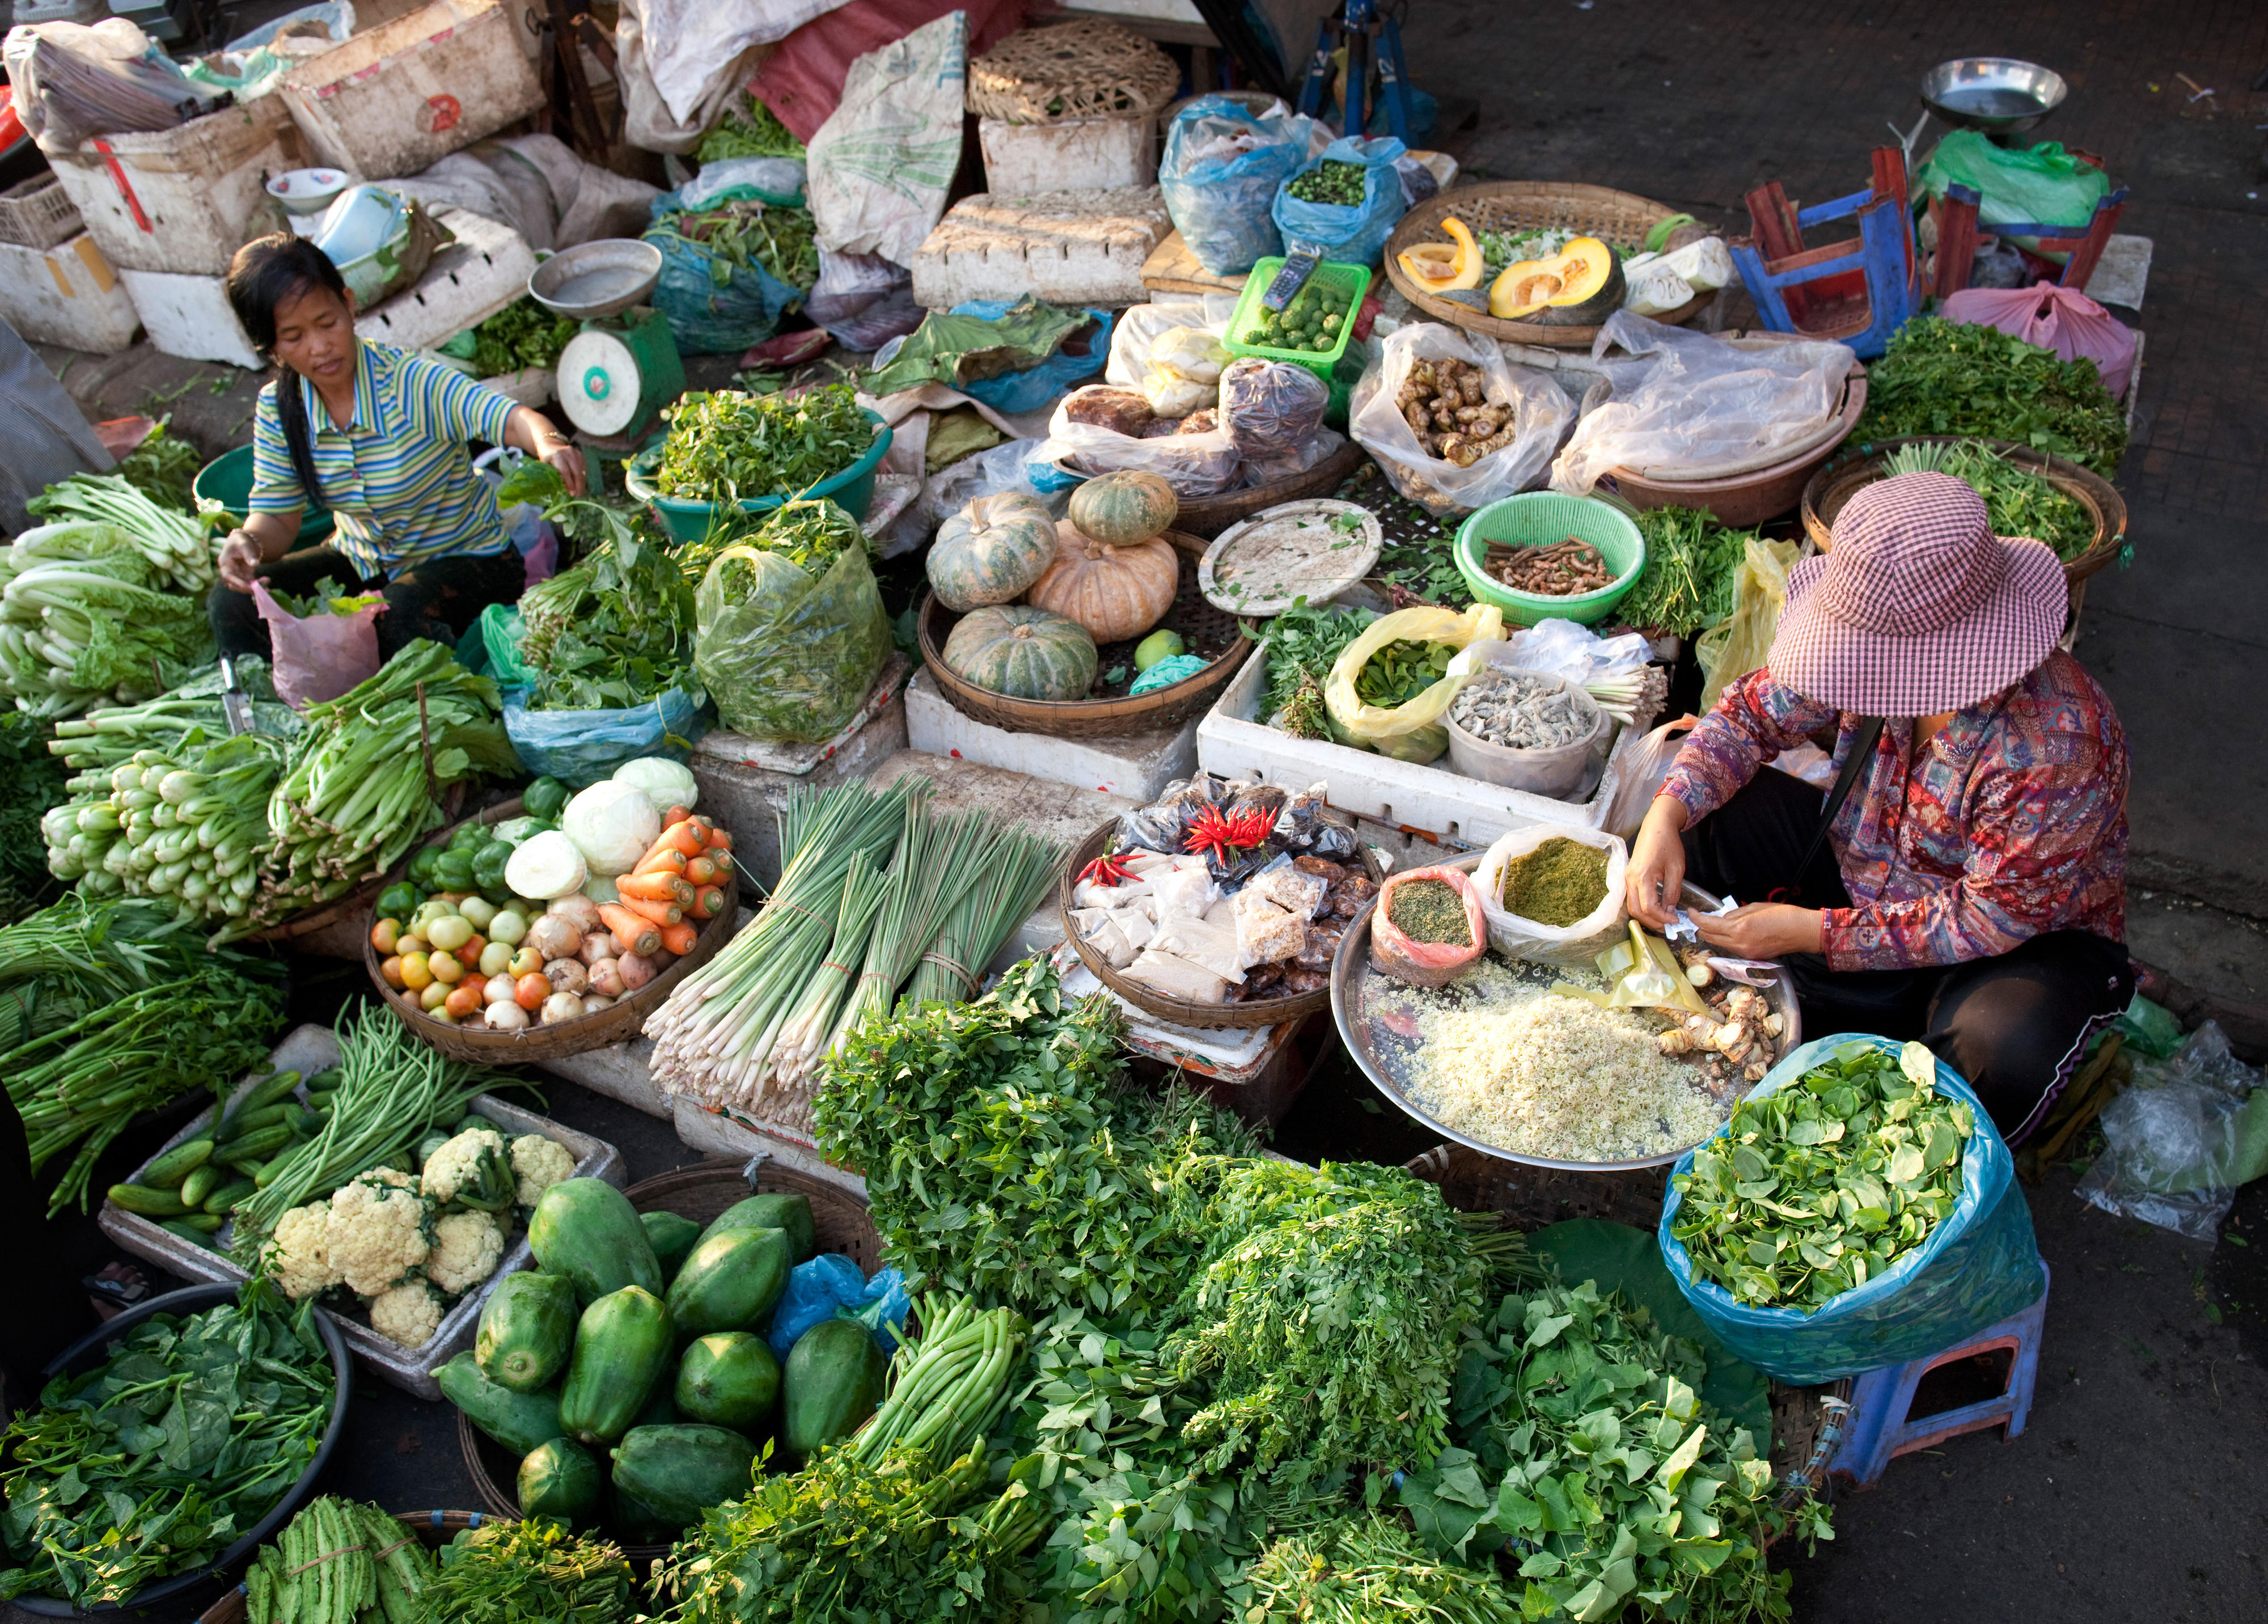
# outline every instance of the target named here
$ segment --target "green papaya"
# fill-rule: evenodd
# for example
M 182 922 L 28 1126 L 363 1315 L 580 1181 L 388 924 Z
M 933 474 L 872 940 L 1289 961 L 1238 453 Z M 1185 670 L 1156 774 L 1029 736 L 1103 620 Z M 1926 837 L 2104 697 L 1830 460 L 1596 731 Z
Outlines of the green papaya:
M 480 1316 L 474 1354 L 483 1376 L 514 1392 L 534 1392 L 549 1383 L 568 1362 L 578 1320 L 573 1288 L 565 1278 L 534 1272 L 511 1273 L 497 1284 Z
M 704 1240 L 731 1229 L 778 1228 L 787 1232 L 791 1244 L 792 1266 L 811 1259 L 816 1253 L 815 1227 L 808 1199 L 801 1193 L 776 1192 L 761 1193 L 741 1200 L 713 1220 L 701 1236 Z
M 747 1437 L 726 1428 L 703 1425 L 681 1424 L 633 1428 L 612 1451 L 612 1479 L 618 1498 L 625 1495 L 653 1512 L 674 1534 L 698 1522 L 704 1510 L 748 1492 L 752 1482 L 755 1449 Z
M 691 1421 L 746 1431 L 760 1430 L 770 1418 L 777 1399 L 781 1378 L 779 1364 L 764 1340 L 743 1331 L 708 1334 L 692 1342 L 681 1360 L 674 1389 L 675 1407 Z
M 618 1483 L 612 1487 L 608 1521 L 613 1529 L 633 1540 L 668 1543 L 676 1541 L 684 1532 L 684 1525 L 672 1525 L 663 1513 Z
M 678 1214 L 666 1211 L 648 1211 L 639 1215 L 665 1279 L 673 1279 L 703 1232 L 698 1223 Z
M 657 1377 L 646 1402 L 631 1423 L 633 1428 L 672 1424 L 681 1419 L 674 1401 L 676 1376 L 676 1361 L 666 1361 L 662 1370 Z
M 482 1431 L 512 1453 L 522 1456 L 563 1433 L 560 1417 L 560 1395 L 553 1391 L 522 1395 L 490 1381 L 479 1369 L 475 1355 L 468 1349 L 455 1355 L 435 1373 L 443 1394 Z
M 785 1363 L 781 1382 L 784 1394 L 780 1441 L 787 1455 L 799 1463 L 825 1443 L 850 1436 L 872 1415 L 882 1396 L 889 1361 L 865 1327 L 852 1320 L 836 1318 L 821 1321 L 796 1341 Z
M 638 1286 L 629 1286 L 598 1298 L 585 1310 L 578 1323 L 566 1379 L 559 1401 L 560 1431 L 586 1444 L 612 1443 L 630 1429 L 668 1364 L 674 1340 L 669 1310 L 660 1298 Z
M 524 1517 L 554 1517 L 578 1528 L 588 1528 L 596 1519 L 605 1487 L 605 1476 L 596 1459 L 581 1446 L 562 1436 L 541 1444 L 524 1457 L 518 1473 L 518 1503 Z
M 621 1191 L 601 1179 L 585 1177 L 567 1179 L 546 1188 L 531 1218 L 528 1231 L 529 1244 L 542 1272 L 568 1279 L 579 1302 L 585 1304 L 630 1285 L 659 1296 L 667 1285 L 638 1214 Z
M 731 1229 L 708 1236 L 696 1245 L 668 1287 L 667 1297 L 672 1320 L 681 1342 L 714 1332 L 752 1329 L 770 1312 L 784 1291 L 791 1267 L 790 1240 L 784 1230 L 768 1229 Z

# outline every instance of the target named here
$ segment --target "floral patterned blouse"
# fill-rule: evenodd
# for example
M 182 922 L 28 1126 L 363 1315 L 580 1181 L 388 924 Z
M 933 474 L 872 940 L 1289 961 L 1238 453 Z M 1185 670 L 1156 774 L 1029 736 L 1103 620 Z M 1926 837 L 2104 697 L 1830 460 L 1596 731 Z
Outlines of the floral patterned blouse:
M 1842 807 L 1830 837 L 1853 907 L 1824 911 L 1824 955 L 1830 970 L 1883 970 L 1947 964 L 2003 954 L 2033 934 L 2076 928 L 2123 942 L 2128 754 L 2122 727 L 2106 694 L 2073 658 L 2058 650 L 2007 692 L 1961 712 L 1915 757 L 1911 727 L 1894 722 L 1882 730 L 1873 761 Z M 1839 771 L 1860 719 L 1803 698 L 1759 669 L 1734 683 L 1683 747 L 1661 790 L 1684 804 L 1689 826 L 1719 806 L 1782 751 L 1834 730 L 1833 760 Z

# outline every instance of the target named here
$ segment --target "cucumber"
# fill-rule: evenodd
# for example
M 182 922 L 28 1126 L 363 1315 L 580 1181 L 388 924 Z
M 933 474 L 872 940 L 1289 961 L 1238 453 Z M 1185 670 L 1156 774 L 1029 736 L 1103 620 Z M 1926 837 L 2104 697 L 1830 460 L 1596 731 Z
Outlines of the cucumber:
M 217 1160 L 241 1166 L 244 1163 L 263 1161 L 292 1142 L 293 1135 L 291 1128 L 280 1121 L 273 1125 L 262 1126 L 244 1133 L 231 1140 L 217 1153 Z
M 278 1071 L 250 1088 L 232 1105 L 224 1119 L 224 1125 L 236 1121 L 247 1112 L 285 1101 L 302 1079 L 298 1071 Z
M 765 1340 L 744 1331 L 701 1336 L 688 1347 L 681 1360 L 674 1395 L 676 1409 L 691 1421 L 746 1432 L 760 1430 L 769 1420 L 777 1403 L 781 1380 L 780 1366 Z
M 180 1199 L 188 1207 L 201 1207 L 207 1195 L 228 1180 L 225 1168 L 210 1161 L 188 1173 L 180 1188 Z
M 626 1495 L 658 1518 L 664 1528 L 678 1532 L 698 1522 L 704 1510 L 749 1492 L 755 1451 L 748 1438 L 723 1428 L 695 1424 L 637 1427 L 629 1431 L 611 1452 L 613 1481 L 618 1496 Z
M 211 1249 L 212 1245 L 211 1236 L 206 1232 L 193 1226 L 182 1219 L 167 1219 L 160 1221 L 159 1227 L 198 1246 Z
M 209 1235 L 217 1231 L 226 1220 L 223 1214 L 198 1212 L 190 1212 L 177 1219 L 166 1221 L 176 1223 L 202 1234 Z
M 258 1163 L 250 1169 L 257 1189 L 266 1189 L 292 1160 L 292 1150 L 287 1149 L 265 1162 Z
M 585 1177 L 566 1179 L 545 1189 L 529 1222 L 529 1245 L 543 1272 L 567 1278 L 585 1305 L 633 1284 L 659 1298 L 667 1285 L 639 1216 L 622 1192 L 601 1179 Z
M 282 1101 L 237 1112 L 224 1122 L 215 1135 L 217 1142 L 223 1145 L 232 1144 L 243 1137 L 260 1130 L 285 1123 L 298 1108 L 296 1102 Z
M 518 1473 L 518 1503 L 524 1517 L 553 1517 L 576 1527 L 589 1527 L 596 1519 L 606 1480 L 599 1463 L 583 1447 L 563 1436 L 540 1445 L 523 1458 Z
M 191 1172 L 206 1163 L 214 1154 L 215 1141 L 210 1135 L 190 1139 L 154 1158 L 143 1171 L 139 1183 L 150 1186 L 177 1186 Z
M 468 1349 L 456 1355 L 435 1373 L 443 1394 L 482 1431 L 513 1454 L 524 1455 L 563 1433 L 559 1416 L 560 1395 L 553 1391 L 530 1394 L 515 1393 L 489 1380 L 479 1369 L 475 1355 Z
M 560 1430 L 586 1444 L 613 1443 L 630 1429 L 666 1366 L 673 1350 L 673 1330 L 668 1309 L 659 1297 L 635 1285 L 597 1298 L 581 1315 L 559 1407 Z
M 335 1067 L 320 1071 L 306 1080 L 306 1090 L 311 1094 L 330 1092 L 340 1087 L 344 1080 L 342 1071 Z
M 256 1192 L 257 1186 L 253 1179 L 239 1177 L 217 1187 L 206 1195 L 201 1206 L 204 1214 L 224 1216 L 231 1213 L 239 1202 L 247 1200 Z
M 678 1214 L 664 1211 L 652 1211 L 640 1214 L 640 1219 L 665 1278 L 673 1279 L 703 1232 L 698 1223 Z
M 808 1198 L 796 1192 L 775 1192 L 760 1193 L 739 1202 L 715 1219 L 703 1233 L 703 1240 L 733 1229 L 776 1228 L 785 1230 L 791 1242 L 792 1267 L 808 1260 L 817 1253 L 815 1228 Z
M 526 1271 L 511 1274 L 497 1284 L 480 1316 L 474 1354 L 481 1370 L 490 1381 L 518 1393 L 535 1392 L 550 1381 L 567 1363 L 575 1334 L 577 1316 L 572 1287 L 562 1277 Z
M 855 1321 L 837 1318 L 822 1321 L 807 1331 L 793 1346 L 782 1372 L 783 1409 L 780 1439 L 786 1454 L 799 1463 L 823 1444 L 850 1436 L 873 1413 L 882 1395 L 888 1361 L 866 1329 Z
M 668 1288 L 667 1302 L 677 1334 L 683 1342 L 715 1332 L 752 1329 L 770 1312 L 784 1289 L 790 1268 L 790 1238 L 784 1229 L 768 1228 L 729 1229 L 709 1236 L 696 1245 Z
M 108 1200 L 125 1211 L 154 1218 L 177 1218 L 190 1210 L 177 1190 L 151 1188 L 146 1185 L 128 1183 L 113 1185 L 107 1192 Z

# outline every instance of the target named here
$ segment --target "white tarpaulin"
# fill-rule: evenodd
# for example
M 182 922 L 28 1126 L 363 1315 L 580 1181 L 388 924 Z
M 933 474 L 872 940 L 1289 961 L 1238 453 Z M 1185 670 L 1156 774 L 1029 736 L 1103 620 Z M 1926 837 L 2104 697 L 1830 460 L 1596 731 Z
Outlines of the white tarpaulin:
M 900 265 L 908 265 L 944 212 L 946 196 L 961 159 L 968 35 L 967 14 L 957 10 L 851 63 L 837 108 L 808 143 L 808 200 L 814 215 L 818 246 L 835 254 L 876 254 Z

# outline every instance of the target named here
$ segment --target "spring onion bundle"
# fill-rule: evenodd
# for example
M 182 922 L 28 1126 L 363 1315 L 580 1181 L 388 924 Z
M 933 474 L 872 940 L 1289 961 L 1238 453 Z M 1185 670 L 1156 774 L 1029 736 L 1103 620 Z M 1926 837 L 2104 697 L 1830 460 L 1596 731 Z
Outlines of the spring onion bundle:
M 854 857 L 847 873 L 831 949 L 814 971 L 772 1052 L 771 1080 L 783 1088 L 795 1088 L 807 1074 L 831 1040 L 836 1016 L 865 959 L 877 918 L 894 883 L 863 853 Z M 909 808 L 909 823 L 916 814 Z
M 1021 827 L 1003 830 L 981 867 L 979 876 L 948 914 L 895 1008 L 904 1012 L 931 1002 L 962 1002 L 978 996 L 982 972 L 1012 933 L 1034 911 L 1064 859 L 1064 847 Z

